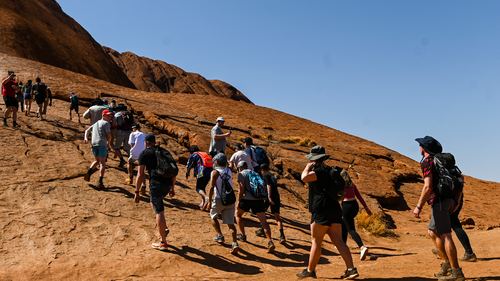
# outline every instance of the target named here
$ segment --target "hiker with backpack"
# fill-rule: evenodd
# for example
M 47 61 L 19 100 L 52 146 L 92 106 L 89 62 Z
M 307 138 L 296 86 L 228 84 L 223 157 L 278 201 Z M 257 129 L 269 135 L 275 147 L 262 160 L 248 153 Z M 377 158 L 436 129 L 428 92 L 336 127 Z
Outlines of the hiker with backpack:
M 245 151 L 243 146 L 241 143 L 237 143 L 234 148 L 235 152 L 231 157 L 229 163 L 229 168 L 234 168 L 237 172 L 237 166 L 239 162 L 244 161 L 248 163 L 251 163 L 252 159 L 250 157 Z M 249 167 L 250 168 L 253 172 L 253 167 Z
M 110 126 L 109 121 L 114 113 L 113 113 L 106 110 L 102 112 L 102 119 L 92 125 L 85 131 L 84 138 L 84 143 L 87 144 L 88 142 L 88 136 L 91 131 L 92 133 L 91 144 L 93 153 L 95 158 L 90 167 L 84 176 L 84 180 L 88 182 L 95 169 L 99 164 L 100 170 L 99 188 L 104 188 L 103 179 L 105 172 L 105 166 L 107 155 L 107 147 L 109 147 L 111 135 L 110 134 Z
M 230 231 L 232 240 L 230 251 L 231 254 L 236 254 L 239 250 L 239 246 L 237 241 L 236 228 L 234 225 L 235 206 L 236 198 L 232 185 L 232 174 L 231 169 L 227 167 L 227 155 L 220 153 L 214 157 L 214 166 L 210 176 L 211 176 L 211 185 L 209 191 L 208 198 L 202 208 L 210 211 L 211 223 L 217 234 L 212 240 L 219 243 L 225 243 L 225 238 L 221 231 L 220 225 L 217 217 L 220 215 L 222 219 L 222 223 L 227 225 Z
M 78 122 L 81 123 L 79 111 L 79 101 L 77 95 L 73 92 L 71 92 L 70 95 L 70 104 L 69 115 L 69 119 L 72 120 L 72 111 L 74 110 L 76 113 L 78 117 Z
M 127 110 L 127 106 L 123 103 L 119 103 L 116 109 L 117 113 L 115 114 L 117 125 L 117 130 L 116 137 L 113 148 L 115 152 L 115 155 L 119 157 L 120 161 L 119 167 L 123 167 L 126 163 L 120 150 L 123 143 L 123 149 L 129 156 L 131 147 L 128 142 L 129 137 L 132 131 L 132 126 L 135 122 L 135 118 L 131 112 Z
M 451 176 L 450 171 L 446 169 L 441 162 L 442 146 L 437 140 L 430 136 L 425 137 L 416 139 L 420 146 L 420 152 L 423 157 L 421 161 L 421 167 L 424 179 L 424 185 L 416 207 L 413 212 L 415 218 L 420 218 L 420 214 L 426 201 L 431 206 L 432 214 L 428 229 L 429 234 L 442 259 L 441 267 L 440 271 L 434 274 L 440 280 L 456 280 L 461 281 L 466 279 L 459 265 L 456 248 L 451 233 L 451 221 L 450 216 L 459 206 L 458 201 L 461 197 L 462 191 L 459 186 L 447 186 L 446 181 Z M 458 185 L 460 182 L 453 182 Z
M 151 204 L 156 215 L 156 222 L 159 233 L 159 241 L 151 245 L 152 248 L 164 251 L 167 250 L 167 246 L 166 237 L 170 231 L 167 226 L 164 213 L 164 199 L 168 193 L 172 198 L 175 194 L 174 188 L 176 181 L 176 177 L 178 172 L 178 168 L 171 154 L 165 149 L 155 145 L 156 139 L 154 134 L 149 134 L 145 136 L 145 145 L 146 149 L 141 152 L 138 162 L 139 163 L 134 200 L 136 204 L 140 202 L 140 192 L 141 184 L 145 176 L 145 170 L 147 169 L 149 176 L 150 200 Z
M 133 174 L 134 164 L 138 159 L 140 155 L 145 148 L 145 141 L 144 141 L 146 134 L 141 131 L 141 127 L 139 123 L 133 123 L 132 128 L 133 132 L 131 133 L 128 141 L 131 147 L 130 154 L 128 161 L 128 176 L 126 180 L 126 184 L 133 184 Z M 140 191 L 140 195 L 145 195 L 146 189 L 146 183 L 144 177 Z
M 364 245 L 359 235 L 356 230 L 355 225 L 354 219 L 359 211 L 359 205 L 356 198 L 360 201 L 368 215 L 372 215 L 371 211 L 364 200 L 356 186 L 352 181 L 349 175 L 346 170 L 342 170 L 341 175 L 345 182 L 345 193 L 344 197 L 342 201 L 342 239 L 346 244 L 349 233 L 360 249 L 360 260 L 365 260 L 368 252 L 368 248 Z
M 43 107 L 44 103 L 47 98 L 47 86 L 43 83 L 42 83 L 40 78 L 38 77 L 36 78 L 36 82 L 32 87 L 32 94 L 34 94 L 35 100 L 38 107 L 37 112 L 37 116 L 39 120 L 43 120 Z
M 28 116 L 31 110 L 31 106 L 33 97 L 31 93 L 32 89 L 32 80 L 28 80 L 26 84 L 23 86 L 24 98 L 24 109 L 25 116 Z
M 352 256 L 350 250 L 342 239 L 342 211 L 338 200 L 342 200 L 342 196 L 338 196 L 334 198 L 330 195 L 332 190 L 339 187 L 329 171 L 331 168 L 324 163 L 330 157 L 322 146 L 318 145 L 310 149 L 310 154 L 304 156 L 310 161 L 306 166 L 301 175 L 301 180 L 309 185 L 309 210 L 311 213 L 311 237 L 312 243 L 309 260 L 308 267 L 295 276 L 299 278 L 311 277 L 316 278 L 316 266 L 321 257 L 321 249 L 324 237 L 326 234 L 330 237 L 331 241 L 337 248 L 347 268 L 344 275 L 341 276 L 342 279 L 353 279 L 359 276 L 357 269 L 354 266 Z M 344 188 L 344 185 L 339 188 Z
M 254 145 L 253 143 L 253 139 L 250 137 L 246 137 L 243 142 L 244 142 L 246 147 L 244 152 L 250 156 L 252 160 L 251 165 L 253 169 L 256 173 L 259 173 L 260 169 L 260 165 L 265 164 L 270 164 L 269 157 L 268 159 L 267 153 L 264 149 Z
M 275 246 L 271 238 L 271 230 L 266 218 L 264 199 L 268 197 L 267 188 L 264 182 L 257 173 L 249 169 L 247 162 L 241 160 L 238 164 L 238 178 L 239 190 L 238 199 L 236 203 L 236 221 L 241 233 L 237 235 L 237 239 L 244 242 L 248 239 L 245 233 L 245 227 L 243 217 L 242 219 L 243 214 L 251 210 L 255 214 L 256 214 L 264 230 L 266 236 L 268 240 L 267 251 L 269 253 L 274 252 Z
M 206 193 L 206 187 L 210 180 L 213 169 L 213 162 L 212 158 L 205 152 L 200 152 L 198 146 L 194 145 L 190 147 L 190 152 L 192 153 L 189 158 L 187 163 L 186 174 L 186 180 L 188 180 L 190 175 L 190 171 L 194 168 L 194 172 L 193 173 L 196 178 L 196 191 L 201 197 L 202 201 L 199 205 L 200 209 L 210 200 Z
M 47 110 L 48 106 L 52 106 L 52 101 L 53 97 L 52 94 L 51 87 L 47 87 L 46 92 L 47 97 L 46 98 L 43 105 L 43 114 L 45 115 L 47 114 Z
M 85 119 L 90 119 L 90 125 L 92 125 L 98 121 L 100 120 L 103 111 L 107 110 L 108 109 L 104 106 L 103 105 L 103 101 L 99 98 L 97 98 L 91 101 L 91 105 L 87 110 L 82 116 Z
M 16 75 L 15 75 L 14 71 L 8 71 L 8 77 L 2 80 L 2 92 L 3 98 L 6 108 L 4 112 L 3 125 L 8 127 L 7 122 L 8 115 L 12 112 L 12 116 L 13 122 L 12 127 L 21 127 L 17 122 L 18 103 L 16 97 L 16 91 L 18 88 L 18 84 L 15 80 Z

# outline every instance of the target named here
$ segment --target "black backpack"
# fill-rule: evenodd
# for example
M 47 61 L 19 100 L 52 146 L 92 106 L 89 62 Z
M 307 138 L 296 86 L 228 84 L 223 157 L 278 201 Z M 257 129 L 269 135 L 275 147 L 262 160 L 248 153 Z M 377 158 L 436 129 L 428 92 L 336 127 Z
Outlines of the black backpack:
M 46 95 L 47 87 L 44 83 L 37 83 L 36 92 L 35 94 L 38 95 Z
M 331 177 L 331 185 L 326 189 L 325 190 L 327 196 L 331 199 L 335 201 L 342 201 L 344 197 L 345 193 L 345 185 L 346 185 L 345 181 L 341 175 L 343 168 L 342 168 L 338 166 L 331 167 L 327 166 L 325 167 Z
M 131 112 L 126 110 L 127 111 L 123 111 L 121 115 L 122 119 L 122 122 L 120 126 L 118 126 L 119 131 L 120 130 L 127 131 L 132 131 L 132 126 L 134 122 L 134 118 L 132 113 Z
M 445 198 L 449 198 L 458 199 L 458 195 L 463 191 L 464 182 L 463 178 L 462 173 L 456 165 L 454 156 L 450 153 L 438 153 L 433 156 L 435 166 L 439 176 L 438 184 L 434 188 L 434 192 L 440 197 Z
M 250 147 L 253 155 L 251 155 L 252 160 L 259 164 L 259 165 L 264 164 L 270 164 L 269 157 L 268 159 L 267 153 L 263 148 L 256 146 L 253 145 Z
M 153 147 L 157 160 L 157 168 L 155 169 L 156 173 L 156 175 L 167 178 L 172 178 L 178 175 L 179 170 L 176 164 L 175 160 L 172 156 L 168 151 L 168 150 L 158 147 Z
M 222 183 L 219 196 L 220 196 L 222 204 L 226 206 L 233 204 L 236 202 L 236 197 L 233 189 L 230 182 L 229 181 L 230 177 L 229 177 L 226 172 L 225 174 L 221 174 L 219 173 L 220 178 L 221 176 Z

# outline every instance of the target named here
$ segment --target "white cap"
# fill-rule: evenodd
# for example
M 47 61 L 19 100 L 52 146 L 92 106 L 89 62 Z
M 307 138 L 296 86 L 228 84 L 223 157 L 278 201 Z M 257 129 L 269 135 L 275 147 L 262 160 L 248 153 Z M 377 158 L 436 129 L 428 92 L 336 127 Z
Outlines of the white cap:
M 217 122 L 221 121 L 219 122 L 225 122 L 224 118 L 222 117 L 218 117 L 216 121 Z

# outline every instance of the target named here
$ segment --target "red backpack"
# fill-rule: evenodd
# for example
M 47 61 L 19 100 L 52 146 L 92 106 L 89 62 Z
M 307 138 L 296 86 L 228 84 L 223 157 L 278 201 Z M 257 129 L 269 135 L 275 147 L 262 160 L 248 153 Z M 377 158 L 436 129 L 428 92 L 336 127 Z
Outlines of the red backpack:
M 194 153 L 200 156 L 202 160 L 202 163 L 199 163 L 205 167 L 210 168 L 214 167 L 213 166 L 213 159 L 208 154 L 204 152 L 198 152 L 194 152 Z

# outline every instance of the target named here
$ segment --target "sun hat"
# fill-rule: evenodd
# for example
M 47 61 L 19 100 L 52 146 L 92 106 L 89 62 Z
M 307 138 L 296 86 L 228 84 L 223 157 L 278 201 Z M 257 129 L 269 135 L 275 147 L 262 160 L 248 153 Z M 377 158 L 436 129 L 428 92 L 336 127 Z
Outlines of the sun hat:
M 434 155 L 442 152 L 442 146 L 437 140 L 430 136 L 426 136 L 423 138 L 416 138 L 415 140 L 419 143 L 421 147 L 431 155 Z
M 327 154 L 326 155 L 324 147 L 320 146 L 321 145 L 316 145 L 310 150 L 310 154 L 306 155 L 305 157 L 310 160 L 318 160 L 324 158 L 323 160 L 325 160 L 329 158 L 331 156 Z

